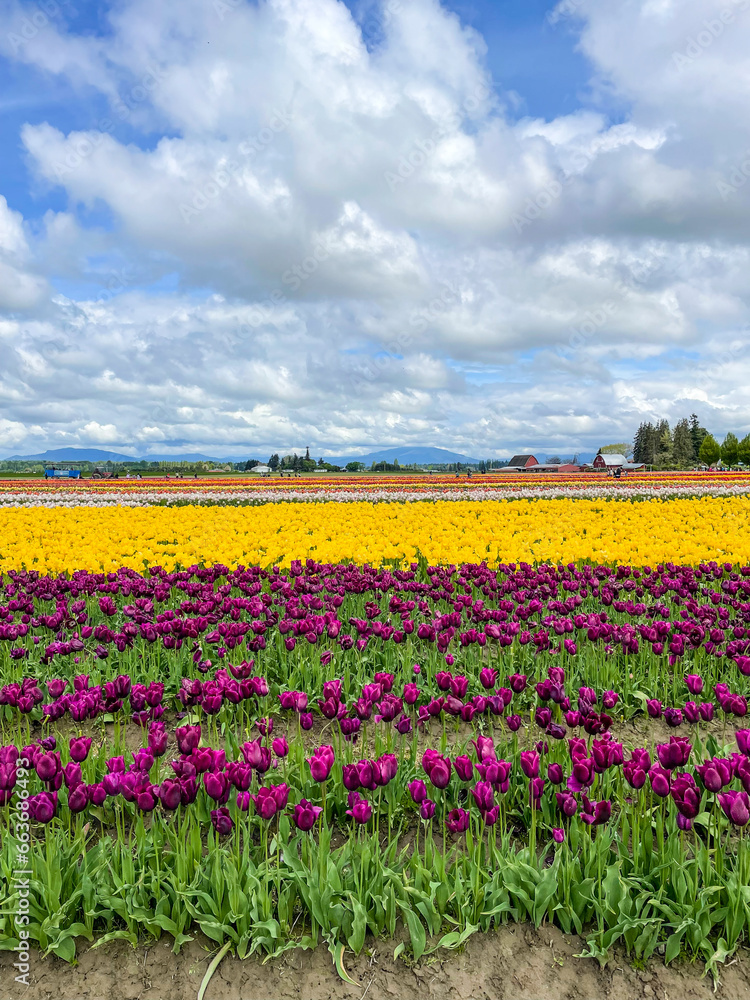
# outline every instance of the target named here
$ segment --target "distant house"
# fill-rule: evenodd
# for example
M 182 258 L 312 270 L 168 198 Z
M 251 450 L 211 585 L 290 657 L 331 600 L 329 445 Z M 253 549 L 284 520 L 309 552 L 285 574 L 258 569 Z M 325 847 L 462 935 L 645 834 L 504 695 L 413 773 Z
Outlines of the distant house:
M 269 466 L 264 464 L 260 464 L 253 467 L 248 471 L 254 474 L 268 474 L 271 470 Z
M 626 457 L 618 454 L 602 454 L 600 453 L 595 456 L 593 463 L 593 468 L 599 470 L 621 468 L 628 464 Z
M 508 465 L 497 471 L 523 471 L 539 465 L 538 460 L 532 455 L 515 455 L 510 461 Z

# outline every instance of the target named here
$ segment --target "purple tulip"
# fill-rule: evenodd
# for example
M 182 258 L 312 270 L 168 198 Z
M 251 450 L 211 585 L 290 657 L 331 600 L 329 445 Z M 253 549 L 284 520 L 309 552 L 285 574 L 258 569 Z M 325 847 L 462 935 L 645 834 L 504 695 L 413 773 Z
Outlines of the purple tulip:
M 307 760 L 314 781 L 321 783 L 326 781 L 330 774 L 333 764 L 333 758 L 326 755 L 319 755 L 316 750 L 316 755 Z
M 667 725 L 673 728 L 677 728 L 682 724 L 683 718 L 683 714 L 681 710 L 677 708 L 668 707 L 664 709 L 664 718 Z
M 670 771 L 655 765 L 650 770 L 648 775 L 653 792 L 660 798 L 664 798 L 668 796 L 670 791 Z
M 527 675 L 513 674 L 508 677 L 508 682 L 510 687 L 514 693 L 519 694 L 523 692 L 527 685 Z
M 258 790 L 257 794 L 251 794 L 250 798 L 252 799 L 255 807 L 256 814 L 263 820 L 269 820 L 273 818 L 279 810 L 277 798 L 272 789 L 262 785 Z
M 231 833 L 234 827 L 234 823 L 228 810 L 225 806 L 211 811 L 210 816 L 213 827 L 220 836 L 225 836 Z
M 78 784 L 69 790 L 68 799 L 68 807 L 71 812 L 75 814 L 83 811 L 89 803 L 87 787 L 82 784 Z
M 581 818 L 589 826 L 602 825 L 608 821 L 611 815 L 611 802 L 608 800 L 603 800 L 596 802 L 586 802 L 589 808 L 582 811 Z
M 529 784 L 529 797 L 530 803 L 534 809 L 541 809 L 541 799 L 546 781 L 540 777 L 535 777 L 530 779 Z
M 576 814 L 578 807 L 578 803 L 574 795 L 569 792 L 555 792 L 558 807 L 563 814 L 569 818 Z
M 184 756 L 188 756 L 199 746 L 201 737 L 201 726 L 198 724 L 193 726 L 187 725 L 183 727 L 178 727 L 175 731 L 175 736 L 177 741 L 179 752 Z
M 704 685 L 703 679 L 700 675 L 694 674 L 686 675 L 684 679 L 689 691 L 693 695 L 698 695 L 703 691 Z
M 70 755 L 72 760 L 78 763 L 85 761 L 89 753 L 92 741 L 92 737 L 71 737 L 69 741 Z
M 295 806 L 292 818 L 296 827 L 303 832 L 308 832 L 312 829 L 322 812 L 322 807 L 313 805 L 307 800 L 304 799 Z
M 44 782 L 50 782 L 54 780 L 56 775 L 61 769 L 61 765 L 59 753 L 38 754 L 34 765 L 38 776 Z
M 647 770 L 640 766 L 634 760 L 628 760 L 623 767 L 623 774 L 626 780 L 631 787 L 637 790 L 643 787 L 647 778 Z
M 648 715 L 653 718 L 660 718 L 662 715 L 662 703 L 656 699 L 648 699 L 646 703 Z
M 73 788 L 82 783 L 82 774 L 80 764 L 74 761 L 70 761 L 63 769 L 63 776 L 65 785 L 69 789 Z
M 552 833 L 554 841 L 558 844 L 562 844 L 565 839 L 565 833 L 563 829 L 559 828 L 553 828 Z
M 473 764 L 470 758 L 465 755 L 463 755 L 456 758 L 453 763 L 456 772 L 460 780 L 464 782 L 470 782 L 473 778 Z
M 725 814 L 734 826 L 744 827 L 750 820 L 750 799 L 747 793 L 731 790 L 721 793 L 717 796 L 720 805 Z
M 476 784 L 470 791 L 480 811 L 485 812 L 494 806 L 494 791 L 493 787 L 489 782 L 481 781 Z
M 688 722 L 692 724 L 697 724 L 700 720 L 700 714 L 698 704 L 694 701 L 688 701 L 684 707 L 684 715 Z
M 679 773 L 673 780 L 671 788 L 671 795 L 680 813 L 687 818 L 691 819 L 695 818 L 700 810 L 701 794 L 692 776 L 686 773 Z
M 616 706 L 619 700 L 619 695 L 614 691 L 610 690 L 604 692 L 602 696 L 602 705 L 605 710 L 611 710 Z
M 418 699 L 421 692 L 415 683 L 409 682 L 404 685 L 403 694 L 403 701 L 408 705 L 414 705 Z
M 353 805 L 351 809 L 347 811 L 347 815 L 352 817 L 355 823 L 362 825 L 368 823 L 372 816 L 372 807 L 370 802 L 366 799 L 360 797 Z
M 37 795 L 29 797 L 28 802 L 29 815 L 32 820 L 44 824 L 49 823 L 55 815 L 57 807 L 58 800 L 56 792 L 43 791 Z
M 495 668 L 485 667 L 480 670 L 479 677 L 481 685 L 488 690 L 494 688 L 496 681 L 498 672 Z
M 420 805 L 420 816 L 422 820 L 427 821 L 431 820 L 435 816 L 436 807 L 435 802 L 428 798 L 425 798 Z
M 540 765 L 539 756 L 535 751 L 522 751 L 520 755 L 520 763 L 522 771 L 527 778 L 532 779 L 539 777 L 539 769 Z
M 461 808 L 455 808 L 448 813 L 445 824 L 450 833 L 457 834 L 464 832 L 468 829 L 470 822 L 470 817 L 468 812 Z
M 166 751 L 168 743 L 168 733 L 163 722 L 155 721 L 149 726 L 148 741 L 148 746 L 154 757 L 158 757 L 163 756 Z
M 209 796 L 221 805 L 225 804 L 228 799 L 230 788 L 227 776 L 224 772 L 218 772 L 206 771 L 203 776 L 204 787 Z
M 166 779 L 156 788 L 156 793 L 163 807 L 169 811 L 173 811 L 177 809 L 181 802 L 181 789 L 179 781 L 170 779 Z
M 689 759 L 692 749 L 692 745 L 686 738 L 678 737 L 670 737 L 669 744 L 659 744 L 656 748 L 658 758 L 661 766 L 667 770 L 671 770 L 676 768 L 685 766 Z
M 560 785 L 564 779 L 564 775 L 562 767 L 559 763 L 552 763 L 548 765 L 547 772 L 547 776 L 551 783 L 555 785 Z
M 423 780 L 419 779 L 416 779 L 408 784 L 408 790 L 413 802 L 418 805 L 422 804 L 427 798 L 427 789 Z

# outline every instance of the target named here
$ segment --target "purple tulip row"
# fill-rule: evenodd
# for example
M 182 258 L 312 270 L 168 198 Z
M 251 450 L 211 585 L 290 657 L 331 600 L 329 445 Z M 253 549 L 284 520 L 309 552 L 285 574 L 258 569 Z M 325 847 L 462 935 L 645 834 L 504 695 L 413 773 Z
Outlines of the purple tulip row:
M 31 820 L 45 825 L 58 814 L 61 804 L 57 794 L 65 787 L 65 808 L 72 814 L 122 800 L 144 814 L 158 808 L 167 813 L 192 805 L 202 794 L 215 829 L 222 835 L 231 832 L 239 814 L 251 810 L 264 822 L 287 810 L 292 787 L 303 789 L 309 780 L 324 788 L 330 782 L 335 796 L 346 795 L 346 815 L 356 824 L 368 824 L 373 816 L 373 801 L 366 796 L 392 784 L 402 766 L 407 768 L 402 789 L 418 809 L 421 820 L 430 823 L 442 801 L 447 831 L 456 834 L 468 829 L 472 803 L 485 826 L 494 827 L 501 814 L 503 798 L 510 792 L 537 813 L 542 810 L 547 787 L 555 792 L 551 802 L 562 820 L 570 820 L 577 815 L 589 827 L 607 823 L 613 811 L 610 797 L 589 798 L 597 783 L 600 790 L 612 787 L 607 779 L 621 774 L 627 787 L 637 792 L 648 784 L 653 797 L 673 800 L 678 828 L 688 831 L 701 809 L 705 794 L 711 795 L 732 824 L 743 828 L 750 820 L 750 729 L 736 733 L 738 751 L 725 758 L 707 758 L 688 771 L 693 746 L 687 738 L 674 736 L 655 748 L 655 761 L 647 748 L 635 748 L 626 760 L 623 745 L 606 732 L 599 737 L 570 737 L 567 742 L 567 763 L 551 758 L 549 745 L 541 740 L 533 750 L 522 750 L 513 760 L 499 759 L 493 739 L 481 734 L 471 741 L 473 758 L 466 752 L 453 756 L 428 747 L 419 761 L 424 778 L 417 777 L 417 760 L 385 753 L 376 759 L 342 762 L 331 745 L 320 745 L 304 763 L 310 778 L 291 769 L 289 783 L 265 784 L 266 776 L 285 762 L 290 750 L 286 737 L 271 738 L 271 732 L 243 744 L 240 758 L 229 762 L 224 751 L 203 745 L 201 725 L 180 726 L 174 731 L 179 754 L 158 783 L 151 780 L 167 750 L 168 734 L 161 720 L 149 726 L 147 746 L 136 751 L 129 764 L 123 755 L 106 760 L 106 771 L 94 782 L 84 780 L 93 740 L 86 736 L 69 737 L 65 765 L 53 736 L 21 748 L 11 745 L 0 747 L 0 805 L 11 805 L 21 766 L 34 771 L 42 787 L 27 799 Z M 291 808 L 291 820 L 301 830 L 310 832 L 322 815 L 326 792 L 320 806 L 303 797 Z M 457 792 L 454 776 L 470 797 Z M 562 839 L 562 827 L 553 827 L 555 839 Z M 235 815 L 226 807 L 234 795 Z
M 667 655 L 672 667 L 688 652 L 703 648 L 710 656 L 734 658 L 743 673 L 750 674 L 750 631 L 745 614 L 750 588 L 750 568 L 704 563 L 694 568 L 669 564 L 643 568 L 563 565 L 533 567 L 523 564 L 444 566 L 400 571 L 308 562 L 292 564 L 291 572 L 216 566 L 169 573 L 155 566 L 145 576 L 124 568 L 110 574 L 74 573 L 70 579 L 46 577 L 28 571 L 8 574 L 0 599 L 0 643 L 7 642 L 11 659 L 26 659 L 36 646 L 47 664 L 58 658 L 92 655 L 101 659 L 132 648 L 139 641 L 177 651 L 188 642 L 197 670 L 206 671 L 212 666 L 202 647 L 209 646 L 218 660 L 243 644 L 252 654 L 265 649 L 277 636 L 288 652 L 299 642 L 331 646 L 322 653 L 324 664 L 336 649 L 345 651 L 411 640 L 444 655 L 452 650 L 495 643 L 575 656 L 586 642 L 634 655 L 644 642 L 656 656 Z M 361 618 L 346 608 L 362 594 L 370 595 Z M 42 613 L 45 602 L 55 602 L 54 614 Z M 179 599 L 179 608 L 163 607 Z

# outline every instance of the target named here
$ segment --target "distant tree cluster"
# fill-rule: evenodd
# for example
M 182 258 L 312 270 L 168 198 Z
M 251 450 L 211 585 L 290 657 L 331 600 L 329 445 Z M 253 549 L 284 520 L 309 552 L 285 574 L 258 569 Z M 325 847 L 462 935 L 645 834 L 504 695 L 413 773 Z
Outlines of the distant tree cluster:
M 291 473 L 314 472 L 336 472 L 341 471 L 341 467 L 327 462 L 321 457 L 317 461 L 311 457 L 308 448 L 304 457 L 294 454 L 280 457 L 278 453 L 272 454 L 266 463 L 272 472 Z
M 633 458 L 635 462 L 653 465 L 657 469 L 686 469 L 701 463 L 710 466 L 716 464 L 721 459 L 723 466 L 732 467 L 740 462 L 745 465 L 750 464 L 750 433 L 740 441 L 732 432 L 727 433 L 721 445 L 700 423 L 696 414 L 692 414 L 690 418 L 682 418 L 671 430 L 667 420 L 663 419 L 656 423 L 646 422 L 640 425 L 634 439 Z
M 615 444 L 606 445 L 599 449 L 599 454 L 607 454 L 622 455 L 629 458 L 633 455 L 634 450 L 633 446 L 627 443 L 613 443 Z

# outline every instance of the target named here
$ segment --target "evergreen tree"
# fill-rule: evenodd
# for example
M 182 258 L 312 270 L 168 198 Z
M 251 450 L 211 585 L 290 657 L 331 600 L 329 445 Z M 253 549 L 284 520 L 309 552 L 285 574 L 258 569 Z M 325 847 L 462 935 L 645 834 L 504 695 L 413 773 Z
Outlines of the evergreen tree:
M 750 434 L 747 434 L 738 444 L 738 460 L 745 466 L 750 465 Z
M 690 432 L 692 440 L 694 456 L 697 458 L 699 455 L 701 445 L 708 432 L 705 428 L 700 425 L 697 415 L 693 413 L 690 418 Z
M 267 463 L 272 470 L 275 470 L 279 467 L 280 463 L 279 455 L 275 453 L 270 456 L 270 457 Z
M 695 454 L 693 446 L 693 440 L 688 419 L 682 418 L 675 426 L 673 436 L 673 459 L 675 464 L 679 467 L 686 467 L 695 461 Z
M 634 438 L 633 457 L 633 461 L 637 463 L 645 463 L 652 464 L 654 461 L 654 427 L 652 423 L 648 422 L 643 422 L 639 427 Z
M 738 459 L 738 440 L 735 434 L 728 432 L 725 437 L 724 441 L 721 446 L 721 457 L 723 464 L 730 467 L 736 464 Z
M 668 421 L 663 419 L 657 423 L 655 433 L 656 461 L 660 467 L 668 466 L 672 461 L 672 452 L 673 446 L 672 437 Z

